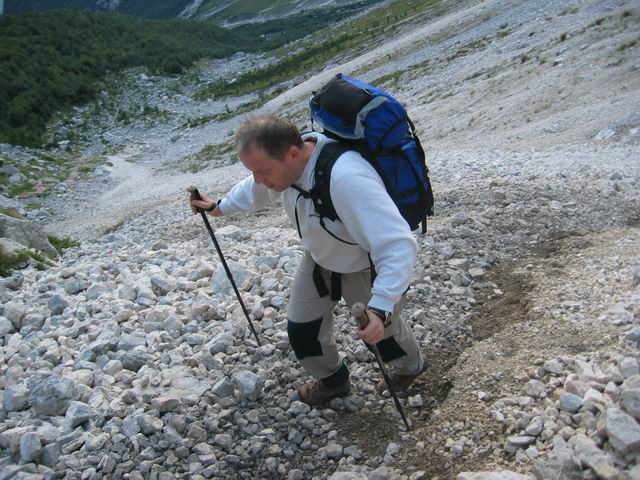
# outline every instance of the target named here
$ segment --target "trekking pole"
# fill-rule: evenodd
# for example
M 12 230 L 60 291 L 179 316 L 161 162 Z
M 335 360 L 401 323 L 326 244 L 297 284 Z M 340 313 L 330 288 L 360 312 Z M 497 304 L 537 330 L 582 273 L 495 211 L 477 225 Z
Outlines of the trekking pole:
M 376 344 L 368 344 L 363 341 L 373 352 L 378 365 L 388 390 L 392 397 L 396 407 L 408 431 L 411 430 L 410 422 L 405 415 L 401 404 L 395 392 L 392 387 L 390 380 Z M 358 324 L 359 328 L 362 330 L 368 325 L 369 319 L 367 315 L 365 306 L 361 303 L 355 303 L 352 307 L 351 311 Z
M 248 312 L 239 292 L 230 270 L 224 257 L 218 242 L 215 236 L 212 228 L 206 215 L 206 211 L 200 211 L 203 220 L 216 249 L 224 268 L 227 276 L 232 286 L 249 325 L 250 329 L 254 336 L 259 346 L 261 346 L 261 343 Z M 202 199 L 197 188 L 193 186 L 187 189 L 188 192 L 192 193 L 196 200 L 202 200 Z

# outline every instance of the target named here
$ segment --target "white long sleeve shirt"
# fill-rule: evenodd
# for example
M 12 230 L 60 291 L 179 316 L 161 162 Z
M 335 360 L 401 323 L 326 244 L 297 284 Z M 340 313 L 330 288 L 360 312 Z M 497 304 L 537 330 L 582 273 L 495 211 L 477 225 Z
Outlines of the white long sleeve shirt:
M 328 270 L 341 273 L 350 273 L 364 270 L 370 267 L 368 256 L 369 252 L 377 273 L 369 306 L 390 312 L 408 287 L 417 255 L 417 243 L 408 225 L 387 193 L 382 180 L 372 166 L 357 152 L 349 151 L 344 153 L 334 165 L 331 173 L 330 188 L 331 199 L 340 221 L 324 220 L 326 228 L 339 238 L 357 245 L 349 245 L 334 238 L 321 226 L 312 201 L 305 199 L 294 188 L 289 188 L 280 193 L 254 182 L 252 175 L 235 185 L 218 207 L 226 215 L 235 213 L 256 211 L 281 197 L 285 210 L 292 224 L 296 225 L 296 207 L 302 243 L 317 264 Z M 300 178 L 295 184 L 308 192 L 314 186 L 314 170 L 319 153 L 325 144 L 334 141 L 318 133 L 311 133 L 302 138 L 316 138 L 316 146 Z

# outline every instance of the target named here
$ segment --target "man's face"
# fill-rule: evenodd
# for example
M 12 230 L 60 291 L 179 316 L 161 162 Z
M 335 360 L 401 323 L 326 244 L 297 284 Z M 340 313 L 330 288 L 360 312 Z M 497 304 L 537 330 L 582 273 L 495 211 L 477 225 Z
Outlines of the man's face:
M 240 159 L 247 169 L 253 173 L 254 181 L 265 186 L 270 189 L 279 192 L 284 190 L 297 180 L 292 163 L 292 146 L 285 154 L 283 159 L 277 159 L 272 157 L 260 148 L 255 147 L 239 155 Z

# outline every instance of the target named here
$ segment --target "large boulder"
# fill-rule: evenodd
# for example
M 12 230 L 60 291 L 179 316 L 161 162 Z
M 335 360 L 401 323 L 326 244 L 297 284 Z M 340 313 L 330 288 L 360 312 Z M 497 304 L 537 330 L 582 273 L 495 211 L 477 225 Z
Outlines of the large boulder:
M 0 237 L 5 238 L 22 245 L 26 248 L 31 248 L 43 251 L 45 253 L 54 257 L 58 255 L 57 251 L 49 241 L 46 233 L 42 230 L 38 224 L 25 220 L 17 219 L 0 213 Z

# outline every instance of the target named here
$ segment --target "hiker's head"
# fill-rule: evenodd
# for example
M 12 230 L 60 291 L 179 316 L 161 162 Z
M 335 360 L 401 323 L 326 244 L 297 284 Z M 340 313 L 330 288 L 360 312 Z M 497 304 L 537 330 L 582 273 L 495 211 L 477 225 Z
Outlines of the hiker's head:
M 235 141 L 238 155 L 243 164 L 252 172 L 256 182 L 276 191 L 282 191 L 287 188 L 299 178 L 306 162 L 302 162 L 304 143 L 298 130 L 293 124 L 285 120 L 269 115 L 251 117 L 244 122 L 236 132 Z

